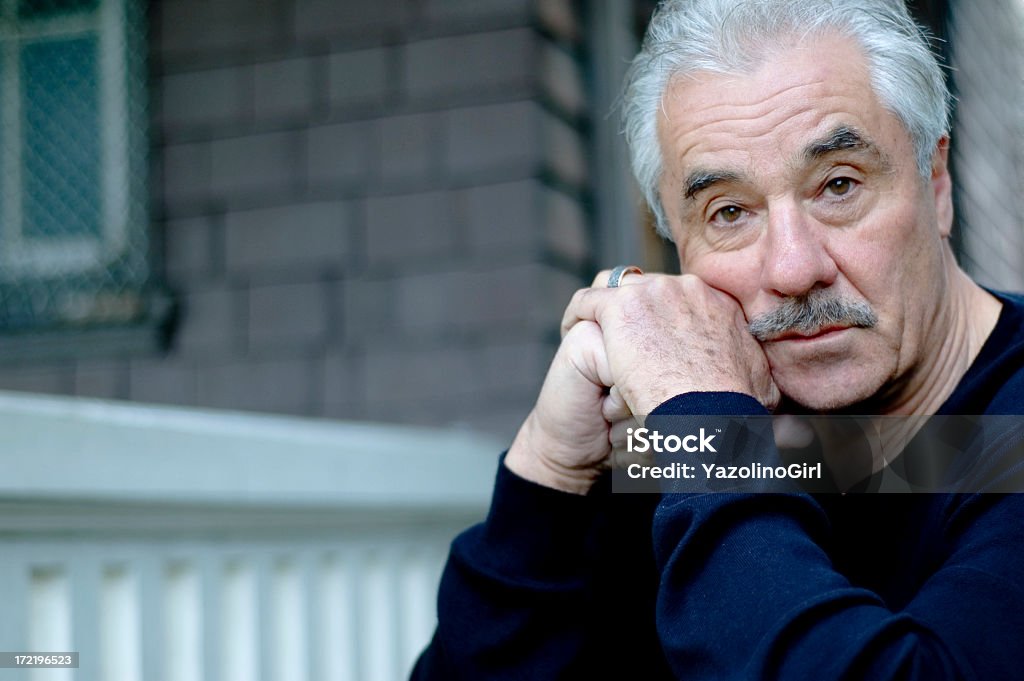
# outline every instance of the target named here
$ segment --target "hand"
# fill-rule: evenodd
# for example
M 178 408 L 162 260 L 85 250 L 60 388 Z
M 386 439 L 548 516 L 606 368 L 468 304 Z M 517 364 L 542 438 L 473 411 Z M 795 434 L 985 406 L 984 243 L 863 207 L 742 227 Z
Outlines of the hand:
M 594 287 L 577 292 L 566 311 L 562 325 L 563 334 L 569 335 L 578 323 L 597 323 L 601 328 L 611 380 L 632 414 L 646 415 L 664 401 L 678 394 L 697 391 L 734 391 L 751 395 L 771 410 L 778 404 L 780 394 L 772 379 L 767 360 L 760 346 L 747 330 L 744 315 L 735 299 L 709 286 L 694 275 L 676 276 L 653 274 L 627 276 L 618 288 L 605 288 L 609 272 L 603 272 L 594 280 Z
M 549 369 L 536 404 L 519 431 L 505 458 L 505 465 L 519 476 L 549 487 L 584 495 L 607 464 L 612 449 L 609 440 L 609 423 L 602 411 L 607 400 L 611 379 L 600 328 L 594 322 L 580 322 L 565 334 Z

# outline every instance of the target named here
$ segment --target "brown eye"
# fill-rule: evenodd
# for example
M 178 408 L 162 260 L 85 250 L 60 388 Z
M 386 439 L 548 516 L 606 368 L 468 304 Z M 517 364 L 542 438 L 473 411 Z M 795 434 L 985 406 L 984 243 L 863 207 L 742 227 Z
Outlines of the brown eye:
M 716 216 L 721 219 L 722 222 L 729 223 L 734 223 L 740 218 L 743 212 L 742 209 L 734 205 L 730 205 L 717 211 Z
M 827 183 L 826 187 L 833 196 L 843 196 L 849 193 L 853 186 L 853 180 L 846 177 L 840 177 L 832 180 Z

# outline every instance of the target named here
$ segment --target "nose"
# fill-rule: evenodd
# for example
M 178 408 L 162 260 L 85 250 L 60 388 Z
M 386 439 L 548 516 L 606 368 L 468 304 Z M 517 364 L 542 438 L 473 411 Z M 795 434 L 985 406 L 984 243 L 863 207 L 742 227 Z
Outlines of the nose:
M 789 297 L 805 295 L 814 289 L 827 287 L 834 283 L 838 272 L 837 266 L 826 246 L 821 226 L 816 223 L 795 203 L 770 207 L 766 235 L 767 245 L 762 270 L 762 285 L 765 290 L 782 297 Z

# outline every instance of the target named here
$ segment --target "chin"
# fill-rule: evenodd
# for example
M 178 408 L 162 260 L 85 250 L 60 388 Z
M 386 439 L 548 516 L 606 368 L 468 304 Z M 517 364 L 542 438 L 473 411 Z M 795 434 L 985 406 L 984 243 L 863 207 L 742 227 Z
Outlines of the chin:
M 789 376 L 773 373 L 773 377 L 784 398 L 807 411 L 822 413 L 844 411 L 854 406 L 865 402 L 878 392 L 883 382 L 864 375 L 850 376 L 844 372 L 833 372 L 823 371 L 816 374 L 805 374 L 797 376 Z

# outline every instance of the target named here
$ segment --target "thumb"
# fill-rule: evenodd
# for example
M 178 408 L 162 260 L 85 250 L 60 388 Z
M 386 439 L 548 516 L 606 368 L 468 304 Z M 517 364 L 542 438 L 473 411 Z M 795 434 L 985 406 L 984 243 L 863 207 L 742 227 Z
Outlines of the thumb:
M 613 385 L 612 377 L 601 329 L 597 323 L 590 321 L 581 321 L 574 325 L 567 333 L 562 343 L 567 350 L 567 360 L 580 375 L 590 382 L 603 388 L 607 388 Z

